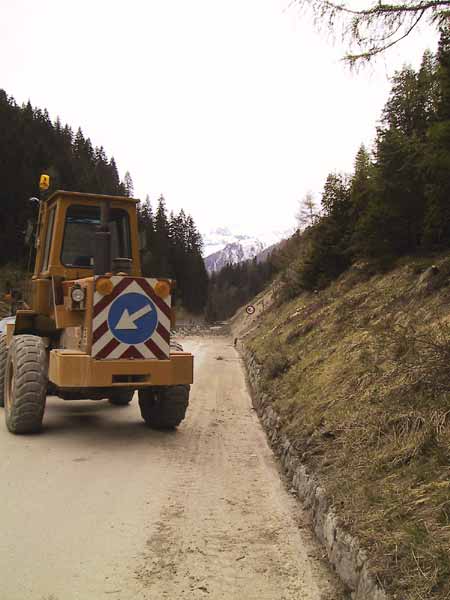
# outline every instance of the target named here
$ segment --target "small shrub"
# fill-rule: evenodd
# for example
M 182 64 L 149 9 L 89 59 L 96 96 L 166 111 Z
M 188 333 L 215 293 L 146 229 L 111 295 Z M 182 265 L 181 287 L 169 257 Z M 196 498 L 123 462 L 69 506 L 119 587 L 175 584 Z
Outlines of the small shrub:
M 266 374 L 269 379 L 274 379 L 280 376 L 287 371 L 290 365 L 287 356 L 279 349 L 275 349 L 267 358 L 264 365 Z
M 411 264 L 409 263 L 409 266 L 411 270 L 414 275 L 419 275 L 426 271 L 429 267 L 431 267 L 433 263 L 433 259 L 431 258 L 424 258 L 414 262 Z M 408 265 L 408 260 L 405 260 L 405 264 L 407 264 Z
M 441 289 L 446 286 L 450 284 L 450 257 L 439 264 L 434 275 L 430 279 L 428 286 L 429 291 L 436 291 Z
M 304 324 L 295 329 L 288 334 L 286 338 L 286 342 L 290 344 L 299 338 L 303 338 L 315 328 L 317 324 L 314 320 Z

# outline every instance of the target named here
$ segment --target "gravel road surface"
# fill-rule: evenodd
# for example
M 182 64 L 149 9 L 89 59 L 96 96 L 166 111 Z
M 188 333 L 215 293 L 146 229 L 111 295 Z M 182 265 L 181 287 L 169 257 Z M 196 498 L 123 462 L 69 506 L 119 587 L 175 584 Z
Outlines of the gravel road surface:
M 32 436 L 12 436 L 0 422 L 0 480 L 2 500 L 0 514 L 0 600 L 157 600 L 161 599 L 260 600 L 343 600 L 341 589 L 322 560 L 295 499 L 287 491 L 250 402 L 241 362 L 228 337 L 194 337 L 184 340 L 185 349 L 195 353 L 196 369 L 188 416 L 176 433 L 158 432 L 144 427 L 135 398 L 129 407 L 114 407 L 105 402 L 68 402 L 48 397 L 43 434 Z

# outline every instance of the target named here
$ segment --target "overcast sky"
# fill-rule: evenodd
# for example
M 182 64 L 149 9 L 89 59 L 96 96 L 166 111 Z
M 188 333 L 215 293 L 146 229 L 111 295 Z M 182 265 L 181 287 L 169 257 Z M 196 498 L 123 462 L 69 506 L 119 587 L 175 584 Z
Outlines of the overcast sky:
M 310 189 L 319 197 L 327 173 L 336 170 L 351 170 L 354 157 L 361 142 L 371 145 L 377 121 L 389 91 L 389 76 L 406 61 L 417 67 L 425 47 L 435 48 L 437 37 L 425 31 L 397 49 L 374 67 L 352 74 L 340 60 L 344 50 L 316 31 L 312 23 L 283 0 L 42 0 L 2 0 L 0 48 L 0 86 L 20 103 L 28 100 L 71 125 L 74 130 L 81 126 L 86 136 L 116 158 L 121 176 L 129 169 L 135 184 L 135 196 L 144 198 L 147 193 L 154 202 L 162 192 L 170 209 L 184 208 L 191 213 L 203 232 L 230 224 L 245 233 L 292 226 L 298 201 Z

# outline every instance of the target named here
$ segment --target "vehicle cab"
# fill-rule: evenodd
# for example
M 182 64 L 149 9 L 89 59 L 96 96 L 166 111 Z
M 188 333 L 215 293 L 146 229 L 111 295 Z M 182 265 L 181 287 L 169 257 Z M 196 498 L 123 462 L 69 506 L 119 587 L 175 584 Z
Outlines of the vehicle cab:
M 57 191 L 50 196 L 48 200 L 42 203 L 39 227 L 34 279 L 47 278 L 54 276 L 62 277 L 67 280 L 92 276 L 94 272 L 94 262 L 96 246 L 96 232 L 101 223 L 101 209 L 106 202 L 109 206 L 108 227 L 111 237 L 111 257 L 113 261 L 118 258 L 127 258 L 130 262 L 130 274 L 140 277 L 141 271 L 138 242 L 138 233 L 136 211 L 136 200 L 130 198 L 73 192 Z

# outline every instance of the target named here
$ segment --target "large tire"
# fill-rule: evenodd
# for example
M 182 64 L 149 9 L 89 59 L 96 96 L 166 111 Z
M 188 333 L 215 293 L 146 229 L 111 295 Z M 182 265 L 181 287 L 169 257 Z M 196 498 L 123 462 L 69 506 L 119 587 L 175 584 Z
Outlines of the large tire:
M 148 426 L 157 429 L 174 429 L 181 423 L 185 416 L 189 401 L 190 385 L 177 385 L 165 388 L 155 389 L 145 389 L 139 390 L 139 404 L 142 417 Z
M 133 398 L 134 392 L 135 390 L 122 389 L 113 392 L 108 398 L 109 402 L 114 405 L 119 406 L 125 406 L 129 404 Z
M 5 379 L 5 375 L 7 354 L 6 335 L 2 334 L 0 337 L 0 407 L 4 407 L 4 397 Z
M 41 428 L 45 407 L 48 378 L 48 365 L 47 352 L 42 338 L 32 335 L 18 335 L 13 338 L 7 356 L 5 378 L 5 419 L 8 430 L 14 434 L 38 432 Z

